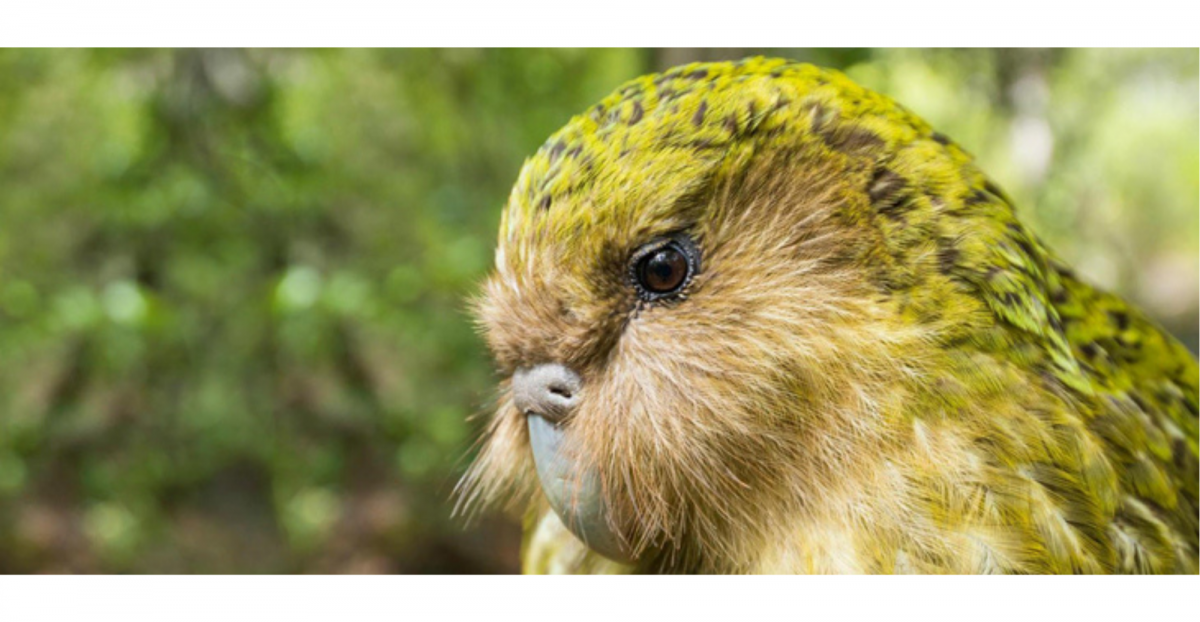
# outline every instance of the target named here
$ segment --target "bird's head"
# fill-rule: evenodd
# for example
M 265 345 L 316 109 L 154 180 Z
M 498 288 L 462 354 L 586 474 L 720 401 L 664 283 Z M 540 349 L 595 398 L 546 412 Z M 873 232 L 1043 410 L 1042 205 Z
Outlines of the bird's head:
M 861 88 L 836 72 L 775 60 L 753 59 L 737 63 L 695 64 L 632 81 L 558 131 L 525 163 L 503 214 L 495 267 L 476 304 L 480 324 L 503 377 L 501 399 L 479 456 L 463 484 L 464 499 L 533 501 L 544 497 L 576 535 L 607 557 L 627 561 L 666 556 L 696 562 L 706 555 L 730 555 L 772 536 L 772 516 L 794 515 L 820 495 L 835 494 L 860 469 L 860 456 L 891 444 L 897 387 L 921 376 L 930 343 L 954 324 L 957 299 L 909 295 L 915 284 L 937 280 L 945 255 L 927 222 L 940 195 L 956 201 L 971 191 L 969 158 L 889 99 Z

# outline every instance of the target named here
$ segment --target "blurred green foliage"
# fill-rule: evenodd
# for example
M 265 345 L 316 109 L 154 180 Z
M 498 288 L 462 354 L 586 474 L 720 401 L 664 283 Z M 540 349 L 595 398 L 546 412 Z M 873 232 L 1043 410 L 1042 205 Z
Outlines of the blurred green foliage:
M 1197 52 L 1127 50 L 457 50 L 384 51 L 162 50 L 0 51 L 0 572 L 482 572 L 515 570 L 519 534 L 509 519 L 497 516 L 466 525 L 450 517 L 450 492 L 465 463 L 496 382 L 466 303 L 489 266 L 500 209 L 522 161 L 548 134 L 626 79 L 679 62 L 769 53 L 841 68 L 866 85 L 892 95 L 969 149 L 1016 199 L 1032 225 L 1085 275 L 1138 301 L 1195 349 L 1197 320 L 1198 145 Z

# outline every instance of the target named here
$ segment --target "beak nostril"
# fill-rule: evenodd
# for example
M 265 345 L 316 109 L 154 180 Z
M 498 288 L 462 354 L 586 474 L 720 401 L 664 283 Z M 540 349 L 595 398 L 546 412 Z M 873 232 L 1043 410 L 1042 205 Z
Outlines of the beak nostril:
M 569 399 L 573 396 L 570 390 L 564 387 L 556 386 L 549 387 L 550 394 L 551 393 L 565 399 Z

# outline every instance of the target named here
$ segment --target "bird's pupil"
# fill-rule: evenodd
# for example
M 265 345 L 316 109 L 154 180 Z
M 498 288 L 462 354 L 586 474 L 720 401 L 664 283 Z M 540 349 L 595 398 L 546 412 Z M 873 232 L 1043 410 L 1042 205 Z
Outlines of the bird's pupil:
M 655 252 L 644 261 L 641 277 L 642 285 L 652 292 L 659 293 L 669 292 L 679 287 L 685 279 L 688 267 L 686 259 L 678 249 L 668 247 Z

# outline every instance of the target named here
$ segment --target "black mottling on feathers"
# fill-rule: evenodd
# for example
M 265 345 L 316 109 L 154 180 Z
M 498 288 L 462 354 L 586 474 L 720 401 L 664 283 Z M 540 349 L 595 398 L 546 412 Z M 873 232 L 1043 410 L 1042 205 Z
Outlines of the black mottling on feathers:
M 877 167 L 868 186 L 868 196 L 871 203 L 877 205 L 881 202 L 891 198 L 900 192 L 907 186 L 907 182 L 900 175 L 885 167 Z
M 1186 441 L 1181 438 L 1176 438 L 1172 444 L 1172 455 L 1173 461 L 1177 468 L 1184 469 L 1190 464 L 1188 463 L 1195 460 L 1188 448 Z
M 726 116 L 723 124 L 724 128 L 731 134 L 734 135 L 738 134 L 739 128 L 736 116 L 732 112 Z
M 865 129 L 853 127 L 833 127 L 818 129 L 817 134 L 828 146 L 836 151 L 850 153 L 879 148 L 884 145 L 884 141 L 877 135 Z
M 985 180 L 984 189 L 989 193 L 1000 200 L 1000 201 L 1008 205 L 1009 201 L 1005 194 L 995 183 L 990 180 Z
M 972 192 L 972 194 L 965 199 L 964 204 L 970 206 L 991 202 L 991 197 L 987 192 L 977 189 Z
M 810 128 L 812 132 L 816 133 L 821 131 L 829 120 L 828 110 L 819 103 L 814 103 L 809 106 L 810 124 Z
M 635 125 L 644 117 L 644 109 L 640 101 L 634 101 L 632 104 L 632 108 L 630 116 L 627 123 L 631 126 Z
M 942 274 L 947 275 L 951 273 L 955 267 L 961 253 L 957 248 L 951 245 L 946 245 L 937 252 L 938 268 Z
M 905 221 L 904 215 L 916 207 L 913 195 L 906 193 L 896 194 L 893 199 L 884 201 L 877 205 L 877 210 L 885 216 L 895 221 Z
M 1110 311 L 1109 315 L 1120 331 L 1124 331 L 1128 329 L 1130 325 L 1130 317 L 1125 311 Z
M 786 132 L 788 123 L 784 122 L 770 129 L 766 134 L 766 138 L 773 138 Z
M 1018 246 L 1020 250 L 1030 257 L 1037 257 L 1038 255 L 1032 245 L 1032 243 L 1021 227 L 1015 223 L 1010 223 L 1006 226 L 1013 234 L 1011 237 Z

